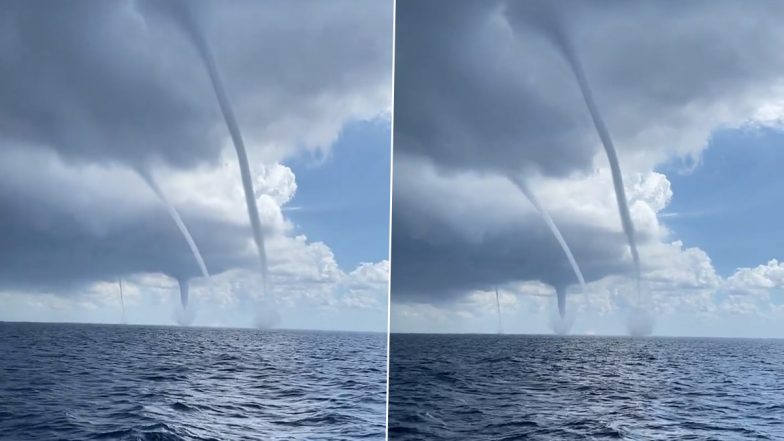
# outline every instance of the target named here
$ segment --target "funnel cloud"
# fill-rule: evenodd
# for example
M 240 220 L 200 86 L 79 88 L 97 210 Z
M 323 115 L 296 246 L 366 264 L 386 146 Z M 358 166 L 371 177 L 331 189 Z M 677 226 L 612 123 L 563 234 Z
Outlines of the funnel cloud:
M 624 187 L 623 178 L 617 153 L 607 128 L 596 103 L 578 56 L 570 40 L 563 29 L 557 27 L 553 30 L 554 42 L 561 51 L 572 69 L 601 142 L 605 150 L 612 174 L 612 179 L 622 226 L 628 242 L 634 264 L 638 286 L 640 282 L 640 260 L 635 237 L 634 227 L 629 210 L 627 199 Z
M 551 232 L 566 256 L 577 280 L 584 292 L 586 291 L 586 286 L 584 277 L 580 268 L 571 250 L 560 231 L 547 210 L 543 207 L 535 196 L 527 186 L 525 182 L 522 178 L 514 178 L 513 180 L 519 189 L 524 193 L 527 198 L 540 214 Z M 561 288 L 561 292 L 558 295 L 558 307 L 561 317 L 564 317 L 566 309 L 566 295 L 565 288 Z
M 283 322 L 292 327 L 379 329 L 381 283 L 357 269 L 361 261 L 383 272 L 387 245 L 385 209 L 365 203 L 389 183 L 375 171 L 388 161 L 392 3 L 350 0 L 287 2 L 177 2 L 134 0 L 85 0 L 66 5 L 12 0 L 4 3 L 0 29 L 0 96 L 0 320 L 115 322 L 124 302 L 117 292 L 122 278 L 123 295 L 133 293 L 134 323 L 160 324 L 189 320 L 176 312 L 206 304 L 223 306 L 199 310 L 199 323 L 251 327 L 246 300 L 271 296 L 269 270 L 276 268 L 274 293 L 291 314 Z M 342 225 L 334 216 L 310 216 L 312 207 L 332 213 L 340 203 L 352 205 L 339 213 L 347 219 Z M 354 179 L 364 187 L 335 196 L 333 190 Z M 373 224 L 359 234 L 363 243 L 355 243 L 354 225 Z M 173 295 L 177 278 L 183 281 L 183 295 Z M 313 157 L 331 159 L 307 168 Z M 159 306 L 177 300 L 172 309 Z M 261 320 L 265 327 L 276 320 Z
M 569 320 L 548 322 L 548 312 L 564 320 L 580 310 L 573 332 L 640 335 L 653 332 L 652 317 L 666 315 L 719 311 L 723 307 L 742 309 L 739 299 L 725 300 L 720 288 L 738 265 L 720 273 L 713 265 L 707 245 L 716 241 L 690 229 L 714 232 L 719 210 L 741 217 L 730 204 L 695 213 L 682 203 L 674 213 L 668 210 L 680 191 L 692 200 L 732 176 L 732 172 L 696 188 L 678 171 L 700 169 L 702 155 L 714 147 L 717 132 L 732 131 L 730 144 L 743 145 L 748 140 L 738 133 L 751 127 L 777 132 L 781 119 L 780 72 L 784 70 L 784 55 L 777 49 L 784 40 L 778 21 L 784 16 L 784 7 L 772 1 L 755 3 L 695 1 L 672 12 L 672 4 L 592 1 L 398 1 L 396 11 L 394 182 L 392 225 L 392 330 L 489 332 L 483 311 L 498 310 L 486 287 L 499 287 L 510 300 L 503 317 L 521 316 L 504 327 L 531 332 L 569 329 Z M 585 295 L 571 298 L 568 287 L 579 283 Z
M 191 234 L 174 205 L 169 201 L 161 190 L 157 183 L 149 172 L 140 172 L 140 174 L 149 187 L 166 207 L 169 214 L 179 230 L 189 247 L 199 268 L 203 277 L 209 279 L 210 275 L 205 262 L 200 251 Z M 183 304 L 183 307 L 187 306 Z
M 213 90 L 237 155 L 241 176 L 242 186 L 253 239 L 256 246 L 260 263 L 260 268 L 263 279 L 264 293 L 267 293 L 267 288 L 269 281 L 267 257 L 259 212 L 254 191 L 248 155 L 242 135 L 224 86 L 219 70 L 208 42 L 198 25 L 197 20 L 189 6 L 182 0 L 170 0 L 168 5 L 163 7 L 165 11 L 169 13 L 173 22 L 177 23 L 193 45 L 200 57 L 208 74 Z
M 119 290 L 121 307 L 122 317 L 122 323 L 125 324 L 126 322 L 125 304 L 124 301 L 123 290 L 122 279 L 118 279 Z
M 187 279 L 177 279 L 178 283 L 180 296 L 180 300 L 183 310 L 187 310 L 189 301 L 189 284 Z
M 496 287 L 495 292 L 495 297 L 497 310 L 498 320 L 498 334 L 503 334 L 503 329 L 501 311 L 498 289 Z
M 514 3 L 510 8 L 519 20 L 518 23 L 528 23 L 541 32 L 563 56 L 575 78 L 594 126 L 604 149 L 610 167 L 613 187 L 623 230 L 627 240 L 633 261 L 637 285 L 637 297 L 639 302 L 640 292 L 640 260 L 635 235 L 634 227 L 629 210 L 618 154 L 595 99 L 578 54 L 568 33 L 563 23 L 563 18 L 558 15 L 552 4 L 534 1 L 520 4 Z M 559 311 L 562 306 L 559 300 Z

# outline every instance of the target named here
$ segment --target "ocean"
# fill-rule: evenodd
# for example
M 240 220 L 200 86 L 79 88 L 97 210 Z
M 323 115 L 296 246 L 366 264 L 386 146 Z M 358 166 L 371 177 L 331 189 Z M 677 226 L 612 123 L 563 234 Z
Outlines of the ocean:
M 391 334 L 389 440 L 524 440 L 616 439 L 635 440 L 737 440 L 784 439 L 784 340 L 673 338 L 648 338 L 504 335 L 443 335 Z
M 227 440 L 322 440 L 385 439 L 386 339 L 385 334 L 294 331 L 105 325 L 0 323 L 0 439 L 16 440 Z

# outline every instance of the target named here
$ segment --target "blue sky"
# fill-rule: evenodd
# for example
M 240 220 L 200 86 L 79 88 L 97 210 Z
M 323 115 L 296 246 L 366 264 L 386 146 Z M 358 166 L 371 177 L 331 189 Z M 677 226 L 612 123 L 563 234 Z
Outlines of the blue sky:
M 663 214 L 663 222 L 673 230 L 673 236 L 683 241 L 688 246 L 698 246 L 707 252 L 720 275 L 729 277 L 738 267 L 752 267 L 774 258 L 781 260 L 784 256 L 784 229 L 781 224 L 784 217 L 784 201 L 782 197 L 784 186 L 784 173 L 780 172 L 784 160 L 784 132 L 770 128 L 750 129 L 721 129 L 714 133 L 696 168 L 687 172 L 678 164 L 663 167 L 659 170 L 669 178 L 673 194 L 670 204 Z
M 351 122 L 343 128 L 329 155 L 323 162 L 317 163 L 306 157 L 287 162 L 297 176 L 298 190 L 286 213 L 296 225 L 296 230 L 307 235 L 310 240 L 325 242 L 329 245 L 342 268 L 351 269 L 363 262 L 374 262 L 388 258 L 390 160 L 390 121 L 381 118 L 373 121 Z

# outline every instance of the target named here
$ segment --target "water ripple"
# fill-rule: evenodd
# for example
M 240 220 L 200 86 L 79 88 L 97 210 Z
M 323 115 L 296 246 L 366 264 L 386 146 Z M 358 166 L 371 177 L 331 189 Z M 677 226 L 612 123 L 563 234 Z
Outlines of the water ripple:
M 217 440 L 384 439 L 386 339 L 383 334 L 240 330 L 161 327 L 0 323 L 0 439 L 18 440 L 57 439 L 80 440 Z
M 452 439 L 492 440 L 609 439 L 642 440 L 784 439 L 784 341 L 776 340 L 632 338 L 469 335 L 417 335 L 393 334 L 391 339 L 389 440 Z

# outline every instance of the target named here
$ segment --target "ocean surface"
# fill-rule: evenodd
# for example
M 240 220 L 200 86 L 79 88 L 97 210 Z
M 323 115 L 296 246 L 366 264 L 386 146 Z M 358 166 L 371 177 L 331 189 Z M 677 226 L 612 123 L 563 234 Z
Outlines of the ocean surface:
M 630 440 L 733 440 L 784 439 L 784 340 L 590 337 L 487 335 L 427 335 L 391 334 L 389 440 L 438 440 L 442 439 L 503 440 L 625 439 Z
M 320 440 L 385 439 L 386 335 L 377 334 L 101 325 L 0 323 L 0 440 L 225 440 Z

